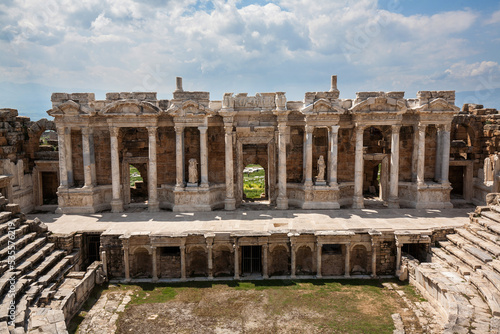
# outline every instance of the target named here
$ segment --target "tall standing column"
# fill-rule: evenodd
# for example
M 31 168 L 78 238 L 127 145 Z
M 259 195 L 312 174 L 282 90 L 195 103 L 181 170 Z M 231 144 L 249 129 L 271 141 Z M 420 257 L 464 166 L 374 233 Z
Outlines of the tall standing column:
M 317 273 L 316 277 L 319 278 L 323 277 L 322 276 L 322 244 L 321 242 L 317 242 L 316 249 L 317 247 Z
M 72 187 L 74 184 L 73 170 L 72 155 L 72 146 L 71 131 L 71 127 L 65 127 L 64 129 L 64 133 L 65 141 L 64 139 L 66 164 L 67 178 L 68 187 Z
M 208 267 L 208 277 L 209 279 L 213 279 L 213 247 L 212 242 L 210 239 L 210 243 L 207 239 L 208 259 L 207 263 Z
M 417 165 L 417 182 L 418 186 L 423 186 L 425 183 L 425 141 L 426 125 L 422 124 L 418 125 L 418 142 Z
M 60 182 L 60 188 L 68 188 L 68 179 L 66 161 L 67 161 L 66 156 L 66 149 L 65 151 L 66 146 L 65 141 L 66 141 L 65 132 L 65 128 L 61 126 L 57 126 L 58 140 L 59 160 Z
M 129 241 L 127 240 L 123 240 L 124 261 L 125 280 L 126 281 L 130 281 L 130 272 L 129 253 Z
M 344 246 L 346 247 L 345 266 L 345 272 L 344 276 L 346 277 L 350 277 L 350 261 L 351 245 L 352 244 L 348 243 Z
M 186 278 L 186 253 L 185 248 L 186 250 L 185 241 L 186 240 L 182 240 L 182 243 L 180 247 L 181 263 L 181 280 L 185 280 Z
M 397 239 L 396 241 L 397 252 L 396 259 L 396 271 L 397 273 L 400 271 L 401 265 L 402 246 L 402 245 Z
M 295 244 L 292 240 L 290 247 L 291 257 L 291 278 L 296 278 L 296 257 L 295 248 Z
M 157 281 L 158 280 L 157 267 L 157 248 L 156 246 L 152 246 L 152 278 L 153 282 Z
M 363 171 L 364 167 L 363 150 L 363 137 L 364 127 L 356 124 L 355 132 L 356 138 L 355 155 L 354 178 L 354 187 L 353 208 L 357 209 L 364 208 L 363 187 Z
M 306 167 L 305 173 L 306 177 L 305 178 L 305 187 L 309 187 L 313 185 L 312 172 L 312 164 L 313 136 L 314 126 L 308 125 L 306 125 L 305 128 L 306 138 L 305 155 L 304 160 L 305 158 L 305 169 Z
M 441 183 L 444 185 L 448 186 L 449 184 L 449 171 L 450 149 L 450 135 L 451 125 L 447 124 L 443 126 L 442 139 L 442 156 L 441 179 Z
M 286 123 L 280 122 L 278 126 L 279 135 L 278 138 L 279 153 L 278 158 L 278 188 L 277 209 L 284 210 L 288 209 L 287 186 L 286 163 Z
M 83 154 L 84 176 L 84 188 L 91 188 L 95 185 L 96 181 L 96 174 L 95 159 L 94 148 L 93 131 L 91 127 L 87 126 L 81 129 L 82 133 L 82 148 Z
M 399 136 L 401 125 L 392 125 L 391 146 L 391 153 L 390 186 L 390 192 L 388 204 L 388 208 L 399 208 L 398 188 L 399 184 Z
M 207 133 L 208 127 L 204 126 L 200 126 L 198 127 L 200 134 L 200 170 L 201 174 L 200 181 L 200 187 L 207 188 L 209 187 L 208 180 L 208 161 L 207 138 Z
M 328 163 L 329 183 L 330 187 L 338 187 L 337 180 L 338 155 L 338 136 L 339 126 L 335 125 L 329 128 L 329 154 Z
M 265 279 L 269 278 L 268 271 L 268 244 L 264 244 L 263 246 L 262 244 L 263 260 L 263 269 L 262 267 L 263 278 Z
M 225 173 L 226 189 L 225 210 L 235 210 L 234 186 L 233 155 L 233 127 L 231 122 L 230 126 L 229 124 L 224 126 L 225 130 Z
M 112 183 L 112 191 L 111 212 L 123 212 L 123 203 L 121 195 L 120 174 L 118 141 L 119 127 L 110 127 L 110 135 L 111 157 Z
M 184 125 L 175 125 L 176 139 L 176 185 L 175 190 L 183 190 L 185 183 L 184 152 Z
M 239 261 L 239 247 L 238 242 L 236 239 L 235 242 L 233 246 L 234 248 L 234 279 L 238 279 L 237 280 L 240 278 Z
M 156 148 L 157 144 L 157 126 L 146 127 L 148 131 L 149 145 L 148 174 L 148 208 L 149 212 L 155 212 L 159 211 L 158 191 L 157 186 L 157 152 Z
M 442 134 L 443 132 L 442 125 L 438 125 L 437 127 L 436 142 L 437 140 L 436 146 L 435 167 L 435 181 L 437 182 L 441 182 L 442 172 L 441 173 L 443 149 L 442 140 Z

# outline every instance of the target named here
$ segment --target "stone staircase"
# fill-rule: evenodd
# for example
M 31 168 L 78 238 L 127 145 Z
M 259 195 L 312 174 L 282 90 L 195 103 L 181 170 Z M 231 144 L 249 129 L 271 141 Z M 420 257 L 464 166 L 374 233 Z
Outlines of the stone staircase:
M 456 228 L 454 234 L 448 234 L 445 240 L 439 241 L 430 250 L 428 262 L 421 263 L 406 256 L 404 263 L 409 270 L 410 282 L 416 286 L 426 298 L 433 302 L 434 306 L 446 320 L 445 333 L 500 333 L 500 207 L 478 207 L 475 212 L 470 215 L 470 222 L 462 228 Z
M 77 253 L 67 254 L 66 251 L 57 250 L 54 243 L 49 242 L 48 237 L 47 227 L 37 219 L 33 221 L 26 221 L 23 214 L 19 213 L 19 208 L 9 204 L 10 211 L 0 211 L 0 333 L 66 333 L 65 315 L 62 310 L 49 308 L 54 298 L 67 273 L 71 270 L 77 258 Z M 48 315 L 52 320 L 47 321 L 33 321 L 33 315 L 43 313 L 46 320 Z M 0 205 L 0 209 L 5 209 L 5 205 Z

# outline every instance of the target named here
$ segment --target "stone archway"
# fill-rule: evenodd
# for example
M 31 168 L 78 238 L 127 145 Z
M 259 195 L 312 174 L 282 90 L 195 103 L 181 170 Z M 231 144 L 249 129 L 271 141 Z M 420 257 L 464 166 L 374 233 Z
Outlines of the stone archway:
M 368 271 L 368 253 L 366 247 L 363 245 L 355 245 L 351 250 L 350 262 L 350 266 L 351 274 L 366 274 Z
M 290 255 L 288 250 L 285 245 L 278 245 L 271 249 L 270 254 L 271 263 L 269 271 L 270 276 L 277 275 L 290 275 Z
M 142 247 L 138 247 L 133 254 L 133 259 L 131 271 L 131 276 L 135 278 L 148 277 L 146 278 L 152 277 L 152 258 L 148 250 Z
M 296 252 L 296 274 L 301 275 L 311 275 L 314 273 L 314 269 L 313 252 L 309 246 L 304 245 L 299 247 Z
M 229 277 L 234 275 L 234 257 L 229 247 L 227 246 L 220 246 L 214 247 L 213 254 L 213 269 L 214 277 Z

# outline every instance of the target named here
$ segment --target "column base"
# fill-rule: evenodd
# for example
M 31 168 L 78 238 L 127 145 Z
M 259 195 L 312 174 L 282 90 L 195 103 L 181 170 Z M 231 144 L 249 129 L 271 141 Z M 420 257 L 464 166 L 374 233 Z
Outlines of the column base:
M 119 199 L 113 199 L 111 202 L 111 211 L 112 213 L 116 213 L 123 212 L 124 211 L 123 206 L 123 201 Z
M 347 278 L 351 277 L 349 273 L 348 273 L 343 276 L 346 278 Z
M 236 209 L 235 202 L 236 202 L 234 198 L 226 198 L 224 202 L 225 204 L 225 210 L 229 210 L 231 211 Z
M 354 195 L 353 200 L 352 208 L 357 209 L 363 209 L 364 207 L 364 197 L 360 196 L 355 196 Z
M 152 202 L 148 203 L 148 211 L 151 212 L 159 212 L 160 210 L 159 206 L 159 202 L 155 201 L 156 202 Z
M 321 274 L 317 274 L 316 277 L 317 279 L 321 279 L 322 277 L 322 275 Z
M 400 207 L 399 203 L 399 199 L 397 198 L 393 198 L 388 200 L 388 208 L 395 209 L 399 209 Z
M 288 208 L 288 198 L 286 197 L 278 197 L 276 201 L 277 205 L 277 209 L 282 210 L 287 210 Z

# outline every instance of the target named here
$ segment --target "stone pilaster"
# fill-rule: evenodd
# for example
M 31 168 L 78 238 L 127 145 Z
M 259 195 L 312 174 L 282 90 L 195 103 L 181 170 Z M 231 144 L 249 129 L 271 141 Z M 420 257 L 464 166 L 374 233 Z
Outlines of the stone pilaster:
M 58 139 L 59 161 L 60 186 L 60 188 L 68 188 L 68 183 L 67 166 L 66 161 L 67 163 L 66 154 L 66 144 L 65 129 L 62 125 L 57 127 Z
M 423 186 L 425 183 L 425 141 L 426 125 L 424 125 L 420 124 L 419 126 L 418 124 L 418 143 L 417 148 L 418 146 L 417 161 L 417 182 L 418 186 Z
M 441 183 L 446 186 L 449 186 L 449 171 L 450 149 L 450 135 L 451 125 L 447 124 L 443 125 L 442 138 L 442 152 Z
M 339 126 L 335 125 L 328 128 L 329 138 L 329 152 L 328 165 L 329 183 L 330 187 L 338 188 L 337 177 L 338 155 L 338 138 Z
M 317 253 L 317 273 L 316 277 L 319 278 L 323 277 L 322 276 L 322 243 L 318 241 L 316 245 Z
M 263 278 L 265 279 L 269 278 L 268 271 L 268 244 L 264 244 L 263 246 L 262 244 L 263 260 L 263 269 L 262 267 Z
M 224 127 L 225 131 L 225 171 L 226 191 L 225 206 L 225 210 L 235 210 L 234 184 L 233 157 L 233 126 L 231 122 L 231 124 L 225 123 Z
M 286 123 L 281 121 L 278 125 L 279 134 L 278 141 L 279 150 L 278 161 L 278 186 L 277 209 L 284 210 L 288 209 L 287 186 L 286 163 Z
M 290 248 L 291 256 L 291 278 L 296 278 L 296 255 L 295 244 L 292 240 L 291 242 Z
M 200 181 L 200 187 L 204 188 L 208 188 L 209 184 L 208 179 L 208 161 L 207 138 L 207 133 L 208 127 L 204 126 L 200 126 L 198 127 L 200 134 L 200 172 L 201 176 Z
M 72 158 L 72 146 L 71 131 L 71 127 L 66 127 L 64 128 L 64 132 L 65 142 L 64 140 L 65 148 L 66 165 L 67 173 L 67 179 L 68 187 L 73 187 L 74 183 L 73 163 Z
M 350 261 L 351 249 L 351 245 L 352 244 L 348 243 L 344 246 L 346 247 L 345 266 L 345 272 L 344 276 L 346 277 L 350 277 Z
M 314 126 L 310 125 L 306 125 L 305 128 L 305 134 L 306 138 L 305 143 L 305 157 L 304 155 L 305 163 L 305 184 L 303 184 L 307 187 L 311 187 L 313 185 L 312 172 L 312 162 L 313 156 L 312 158 L 313 150 L 313 138 Z
M 148 201 L 148 208 L 149 212 L 155 212 L 159 211 L 158 191 L 157 184 L 157 152 L 156 148 L 157 144 L 157 126 L 152 126 L 147 128 L 148 132 L 149 144 L 148 174 L 148 192 L 149 196 Z
M 437 182 L 441 182 L 442 172 L 441 173 L 443 148 L 442 140 L 442 136 L 443 130 L 441 125 L 440 124 L 437 128 L 436 141 L 437 141 L 436 145 L 436 149 L 435 170 L 435 181 Z
M 239 247 L 238 242 L 236 239 L 235 242 L 233 246 L 234 250 L 234 279 L 237 279 L 237 281 L 240 277 L 240 273 L 239 266 L 240 268 L 239 261 Z
M 156 282 L 158 280 L 157 265 L 157 248 L 156 246 L 152 246 L 152 278 L 153 282 Z
M 111 212 L 123 212 L 123 202 L 121 193 L 120 174 L 119 152 L 118 147 L 118 141 L 119 127 L 110 127 L 110 135 L 111 157 L 112 186 L 112 191 Z
M 124 259 L 124 263 L 125 279 L 126 282 L 130 281 L 130 272 L 129 253 L 129 241 L 125 239 L 121 241 L 123 242 Z
M 399 184 L 399 136 L 401 125 L 392 125 L 391 146 L 391 156 L 390 179 L 390 191 L 388 205 L 389 208 L 399 208 L 398 188 Z
M 89 126 L 81 128 L 82 134 L 82 148 L 83 154 L 84 176 L 84 188 L 92 188 L 96 183 L 96 174 L 95 157 L 94 148 L 93 129 Z
M 175 125 L 176 139 L 176 183 L 175 190 L 179 191 L 184 189 L 185 184 L 185 179 L 184 156 L 184 125 Z
M 208 277 L 209 279 L 213 279 L 213 243 L 212 245 L 213 240 L 212 239 L 208 239 L 206 240 L 207 244 L 207 249 L 208 253 L 207 255 L 208 259 L 207 263 L 208 267 Z
M 185 280 L 186 278 L 186 252 L 185 239 L 183 239 L 180 247 L 181 263 L 181 280 Z
M 363 172 L 364 168 L 363 145 L 363 139 L 364 127 L 356 124 L 355 133 L 356 138 L 355 155 L 354 178 L 354 192 L 353 203 L 352 207 L 356 209 L 364 208 L 363 187 Z
M 396 241 L 397 252 L 396 257 L 396 273 L 398 273 L 400 271 L 401 265 L 402 247 L 402 245 L 397 239 Z
M 372 278 L 377 278 L 377 253 L 376 249 L 377 245 L 377 243 L 372 237 L 372 255 L 371 259 L 372 263 L 371 268 L 372 266 Z

